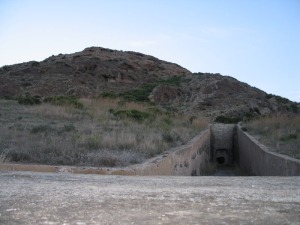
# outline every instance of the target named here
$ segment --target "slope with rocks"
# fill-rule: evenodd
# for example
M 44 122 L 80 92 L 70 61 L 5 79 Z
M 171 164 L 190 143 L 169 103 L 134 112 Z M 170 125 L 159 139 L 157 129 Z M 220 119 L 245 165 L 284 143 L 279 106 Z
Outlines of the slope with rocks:
M 221 115 L 240 118 L 282 112 L 299 112 L 300 107 L 299 103 L 292 102 L 282 97 L 268 94 L 263 91 L 241 82 L 231 77 L 218 74 L 202 73 L 192 73 L 178 65 L 160 60 L 155 57 L 135 52 L 129 52 L 119 51 L 97 47 L 85 48 L 82 52 L 71 54 L 52 56 L 40 62 L 33 61 L 0 68 L 0 97 L 14 98 L 22 96 L 33 96 L 37 95 L 43 97 L 62 95 L 85 97 L 97 97 L 104 93 L 109 93 L 118 96 L 123 93 L 132 92 L 128 95 L 141 95 L 139 88 L 146 86 L 146 91 L 142 90 L 145 97 L 129 99 L 141 101 L 145 100 L 153 102 L 160 106 L 170 110 L 193 115 L 207 116 L 213 118 Z M 173 82 L 163 82 L 169 80 Z
M 96 47 L 85 48 L 82 52 L 71 54 L 52 56 L 40 62 L 33 61 L 4 67 L 0 68 L 0 97 L 12 97 L 28 95 L 50 96 L 57 95 L 74 95 L 82 97 L 96 96 L 103 91 L 116 91 L 127 90 L 142 84 L 156 81 L 168 78 L 175 75 L 180 76 L 185 76 L 192 73 L 187 70 L 175 64 L 160 60 L 154 57 L 135 52 L 125 52 Z
M 194 73 L 188 82 L 184 82 L 178 87 L 168 87 L 161 85 L 153 90 L 150 96 L 151 100 L 161 105 L 168 106 L 185 113 L 195 113 L 215 118 L 220 115 L 225 115 L 229 117 L 234 117 L 238 118 L 251 117 L 257 115 L 267 115 L 273 113 L 281 112 L 285 113 L 288 112 L 295 113 L 299 112 L 300 107 L 299 103 L 292 102 L 285 98 L 279 96 L 268 94 L 265 92 L 228 76 L 223 76 L 219 74 L 203 73 Z

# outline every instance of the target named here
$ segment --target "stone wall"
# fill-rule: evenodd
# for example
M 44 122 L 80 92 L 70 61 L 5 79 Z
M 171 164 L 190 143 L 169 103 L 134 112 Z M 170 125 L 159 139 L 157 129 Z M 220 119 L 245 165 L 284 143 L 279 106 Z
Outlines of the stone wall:
M 242 131 L 240 125 L 237 128 L 238 135 L 239 151 L 239 161 L 240 169 L 246 173 L 250 175 L 265 176 L 300 176 L 300 160 L 294 159 L 290 157 L 272 152 L 269 151 L 267 147 L 261 144 L 253 137 L 246 133 Z

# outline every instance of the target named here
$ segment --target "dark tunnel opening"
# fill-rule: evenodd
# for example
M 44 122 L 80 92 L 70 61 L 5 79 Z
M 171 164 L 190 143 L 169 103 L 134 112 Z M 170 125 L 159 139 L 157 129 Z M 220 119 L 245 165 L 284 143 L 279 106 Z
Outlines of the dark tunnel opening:
M 218 157 L 216 160 L 218 164 L 223 165 L 225 162 L 225 158 L 223 157 Z

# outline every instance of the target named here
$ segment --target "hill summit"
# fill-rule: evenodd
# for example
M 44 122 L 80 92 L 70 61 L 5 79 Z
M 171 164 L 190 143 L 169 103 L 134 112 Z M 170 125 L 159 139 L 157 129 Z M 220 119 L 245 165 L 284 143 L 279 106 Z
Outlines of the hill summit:
M 152 102 L 166 109 L 183 113 L 213 117 L 217 117 L 221 115 L 233 117 L 245 117 L 256 115 L 264 115 L 281 112 L 288 112 L 299 113 L 299 103 L 292 102 L 282 97 L 268 94 L 263 91 L 228 76 L 223 76 L 219 74 L 203 73 L 192 73 L 186 69 L 176 64 L 160 60 L 152 56 L 130 51 L 120 51 L 97 47 L 91 47 L 77 53 L 52 56 L 40 62 L 34 61 L 7 66 L 0 68 L 0 98 L 18 98 L 24 96 L 38 96 L 42 98 L 54 96 L 103 97 L 122 97 L 126 100 Z

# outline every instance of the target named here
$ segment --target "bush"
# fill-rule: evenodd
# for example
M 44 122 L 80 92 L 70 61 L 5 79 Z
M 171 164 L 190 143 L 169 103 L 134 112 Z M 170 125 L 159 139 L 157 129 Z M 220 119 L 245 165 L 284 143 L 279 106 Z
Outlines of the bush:
M 7 154 L 7 158 L 11 161 L 16 162 L 23 161 L 21 162 L 28 161 L 32 158 L 31 157 L 30 154 L 25 152 L 21 152 L 13 151 L 12 152 L 8 152 Z
M 52 97 L 48 97 L 44 99 L 44 102 L 50 103 L 56 105 L 62 106 L 63 105 L 70 105 L 76 107 L 74 108 L 82 109 L 83 107 L 83 105 L 80 101 L 79 103 L 79 98 L 74 96 L 56 96 Z
M 182 81 L 182 78 L 177 76 L 173 76 L 175 77 L 172 77 L 168 79 L 160 81 L 157 83 L 161 84 L 173 86 L 179 86 Z
M 64 131 L 69 132 L 70 132 L 75 130 L 75 126 L 72 124 L 66 124 L 68 125 L 64 125 Z
M 222 115 L 217 117 L 216 116 L 215 122 L 219 123 L 232 124 L 239 123 L 237 122 L 241 121 L 241 118 L 237 117 L 227 117 Z
M 249 130 L 245 127 L 240 128 L 243 130 L 241 131 L 247 132 Z
M 110 112 L 114 114 L 116 117 L 123 118 L 129 118 L 138 121 L 145 121 L 143 120 L 154 118 L 154 115 L 153 115 L 149 113 L 143 112 L 136 110 L 122 110 L 118 111 L 110 110 Z
M 175 140 L 174 139 L 170 133 L 163 133 L 162 136 L 163 140 L 169 143 L 171 143 Z
M 288 99 L 277 95 L 271 94 L 266 94 L 266 98 L 269 99 L 274 97 L 275 98 L 277 102 L 285 104 L 289 102 L 289 100 Z
M 32 61 L 31 64 L 32 67 L 36 67 L 40 65 L 40 63 L 36 61 Z
M 284 142 L 288 142 L 292 140 L 296 140 L 297 138 L 297 134 L 289 134 L 289 135 L 281 137 L 280 140 Z
M 34 105 L 41 104 L 42 102 L 40 97 L 38 96 L 29 96 L 27 97 L 22 97 L 18 98 L 18 102 L 19 104 L 28 105 Z
M 141 102 L 149 102 L 149 101 L 148 97 L 156 85 L 157 84 L 145 84 L 147 85 L 142 85 L 140 88 L 132 90 L 122 93 L 121 93 L 118 95 L 128 101 Z
M 294 103 L 290 105 L 289 110 L 295 113 L 298 113 L 299 112 L 299 108 L 296 103 Z
M 112 92 L 103 92 L 100 96 L 104 98 L 113 98 L 114 99 L 118 97 L 118 95 L 116 93 Z
M 182 81 L 182 78 L 180 77 L 175 76 L 168 79 L 159 81 L 155 83 L 146 84 L 141 86 L 140 88 L 124 92 L 119 94 L 118 96 L 123 98 L 128 101 L 141 102 L 147 102 L 151 101 L 147 98 L 155 87 L 161 84 L 172 86 L 179 86 Z M 105 94 L 111 95 L 111 93 L 107 93 Z
M 42 132 L 52 131 L 53 129 L 51 126 L 47 125 L 40 125 L 36 126 L 31 129 L 31 133 L 36 134 Z

